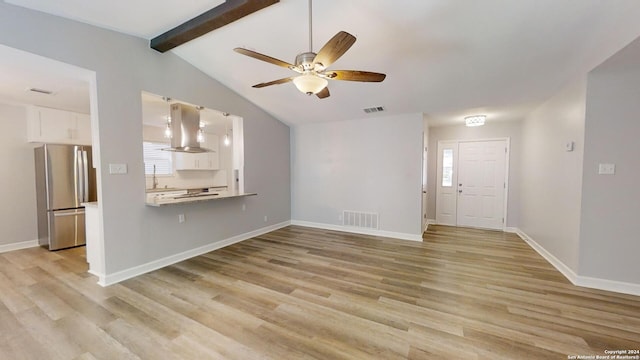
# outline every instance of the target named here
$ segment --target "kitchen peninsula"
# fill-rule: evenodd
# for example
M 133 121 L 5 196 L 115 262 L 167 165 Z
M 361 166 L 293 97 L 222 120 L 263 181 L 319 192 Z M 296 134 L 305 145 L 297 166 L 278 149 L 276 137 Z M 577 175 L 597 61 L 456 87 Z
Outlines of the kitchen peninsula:
M 182 204 L 215 200 L 250 196 L 257 195 L 257 193 L 243 193 L 236 191 L 229 191 L 224 188 L 185 189 L 173 189 L 147 192 L 146 201 L 146 205 L 149 206 L 158 207 L 168 205 Z

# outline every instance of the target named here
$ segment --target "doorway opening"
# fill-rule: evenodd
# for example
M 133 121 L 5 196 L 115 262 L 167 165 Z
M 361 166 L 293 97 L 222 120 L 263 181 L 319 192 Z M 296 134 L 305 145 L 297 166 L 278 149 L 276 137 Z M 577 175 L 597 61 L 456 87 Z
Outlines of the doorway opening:
M 436 224 L 455 226 L 500 230 L 504 230 L 506 222 L 507 206 L 509 150 L 509 138 L 498 139 L 476 140 L 471 141 L 455 140 L 438 142 L 437 169 L 436 220 Z

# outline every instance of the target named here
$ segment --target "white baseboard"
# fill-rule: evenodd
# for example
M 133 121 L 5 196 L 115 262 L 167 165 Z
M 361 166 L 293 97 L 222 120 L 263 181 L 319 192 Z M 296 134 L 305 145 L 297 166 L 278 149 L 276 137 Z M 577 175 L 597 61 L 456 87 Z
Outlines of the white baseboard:
M 519 235 L 518 233 L 519 229 L 515 227 L 505 227 L 503 231 L 509 233 L 515 233 Z
M 566 265 L 545 249 L 525 233 L 519 229 L 515 228 L 517 234 L 528 244 L 569 280 L 573 285 L 584 287 L 614 292 L 640 296 L 640 284 L 630 283 L 578 275 Z
M 429 225 L 433 225 L 431 224 L 435 225 L 436 224 L 436 220 L 434 219 L 427 219 L 427 224 Z
M 40 246 L 38 240 L 29 240 L 31 241 L 27 241 L 15 243 L 0 245 L 0 253 L 2 253 L 12 251 L 29 248 L 36 247 Z
M 358 228 L 339 225 L 320 223 L 311 222 L 296 220 L 291 220 L 291 225 L 324 229 L 352 233 L 393 238 L 397 239 L 415 241 L 422 241 L 422 234 L 413 234 L 392 232 L 380 230 Z
M 110 274 L 93 274 L 99 277 L 98 285 L 107 286 L 165 267 L 187 259 L 207 253 L 245 240 L 276 230 L 291 225 L 289 220 L 284 222 L 261 228 L 250 232 L 234 236 L 230 238 L 183 252 L 127 269 Z

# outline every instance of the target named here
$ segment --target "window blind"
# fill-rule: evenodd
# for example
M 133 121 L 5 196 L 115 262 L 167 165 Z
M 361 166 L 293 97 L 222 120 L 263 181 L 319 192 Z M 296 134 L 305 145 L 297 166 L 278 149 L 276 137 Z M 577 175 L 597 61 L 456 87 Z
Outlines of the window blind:
M 151 142 L 143 142 L 143 147 L 145 175 L 153 175 L 154 164 L 156 168 L 156 175 L 172 175 L 172 161 L 171 152 L 161 150 L 168 147 L 168 144 Z

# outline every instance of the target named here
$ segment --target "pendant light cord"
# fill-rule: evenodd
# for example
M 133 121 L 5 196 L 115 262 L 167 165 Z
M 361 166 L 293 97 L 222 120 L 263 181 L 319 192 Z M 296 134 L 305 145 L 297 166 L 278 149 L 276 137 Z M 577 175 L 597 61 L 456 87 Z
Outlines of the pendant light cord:
M 312 37 L 312 0 L 309 0 L 309 52 L 313 52 Z

